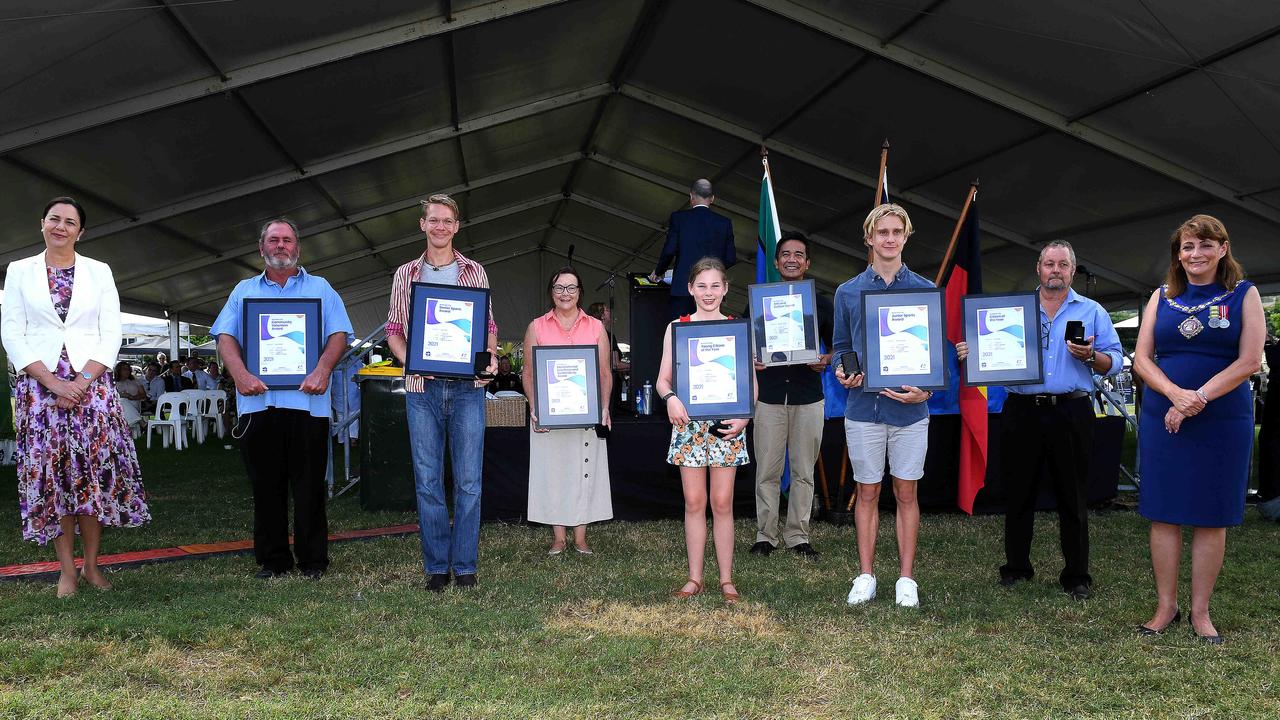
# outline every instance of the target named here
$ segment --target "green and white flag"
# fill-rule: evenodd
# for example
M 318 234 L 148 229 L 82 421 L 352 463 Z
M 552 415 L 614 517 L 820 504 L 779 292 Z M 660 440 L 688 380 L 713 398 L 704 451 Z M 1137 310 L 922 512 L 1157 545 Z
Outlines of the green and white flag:
M 756 268 L 757 268 L 756 279 L 758 283 L 781 281 L 781 277 L 773 262 L 779 237 L 781 232 L 767 158 L 762 158 L 764 172 L 762 182 L 758 219 L 758 244 Z

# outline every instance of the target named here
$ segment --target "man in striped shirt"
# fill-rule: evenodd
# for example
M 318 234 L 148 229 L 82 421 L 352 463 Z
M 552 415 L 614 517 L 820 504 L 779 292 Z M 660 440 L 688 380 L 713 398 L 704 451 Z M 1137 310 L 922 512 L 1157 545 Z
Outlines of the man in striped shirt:
M 429 591 L 442 592 L 450 581 L 450 571 L 458 587 L 474 587 L 476 582 L 485 417 L 483 381 L 458 380 L 409 375 L 405 377 L 407 419 L 410 435 L 424 567 Z M 423 255 L 399 267 L 394 276 L 386 333 L 391 351 L 403 366 L 407 352 L 406 328 L 413 282 L 488 288 L 488 278 L 482 266 L 453 249 L 453 239 L 459 227 L 459 211 L 456 202 L 446 195 L 431 195 L 424 203 L 420 226 L 428 241 Z M 451 453 L 454 484 L 454 515 L 451 527 L 443 482 L 443 461 L 446 442 Z M 488 375 L 496 372 L 497 327 L 490 308 L 488 316 L 487 348 L 491 354 Z

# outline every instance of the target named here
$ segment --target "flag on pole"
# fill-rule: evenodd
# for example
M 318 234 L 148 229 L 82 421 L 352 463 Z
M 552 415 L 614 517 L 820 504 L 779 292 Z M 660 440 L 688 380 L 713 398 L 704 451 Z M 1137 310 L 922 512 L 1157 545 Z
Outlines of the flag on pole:
M 782 279 L 773 263 L 776 248 L 781 232 L 767 158 L 762 158 L 763 172 L 758 218 L 758 241 L 756 271 L 756 283 L 777 282 Z
M 887 172 L 887 167 L 886 165 L 881 177 L 881 188 L 880 197 L 876 205 L 891 203 L 888 187 Z
M 975 495 L 984 486 L 988 452 L 988 404 L 986 387 L 967 387 L 957 381 L 959 412 L 961 416 L 961 429 L 957 501 L 959 508 L 972 515 Z M 971 187 L 970 191 L 975 193 L 969 207 L 956 244 L 955 260 L 945 283 L 945 297 L 947 320 L 947 339 L 955 344 L 964 340 L 962 299 L 966 294 L 983 292 L 980 261 L 979 223 L 976 189 Z

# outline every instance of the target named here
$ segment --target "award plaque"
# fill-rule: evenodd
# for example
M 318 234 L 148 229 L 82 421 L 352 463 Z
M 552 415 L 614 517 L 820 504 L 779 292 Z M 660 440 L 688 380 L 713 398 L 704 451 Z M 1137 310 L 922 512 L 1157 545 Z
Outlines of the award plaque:
M 748 292 L 755 360 L 769 366 L 812 363 L 817 361 L 820 355 L 816 309 L 816 286 L 813 280 L 749 285 Z
M 750 322 L 744 318 L 712 321 L 676 322 L 672 324 L 673 389 L 684 405 L 691 420 L 718 420 L 732 418 L 749 418 L 754 416 L 754 369 L 750 344 Z
M 477 353 L 485 351 L 488 325 L 489 289 L 425 283 L 412 283 L 407 326 L 405 330 L 407 345 L 404 373 L 447 378 L 476 379 L 475 359 Z
M 862 316 L 864 325 L 866 356 L 863 360 L 865 374 L 863 392 L 878 392 L 884 389 L 899 391 L 904 384 L 926 390 L 939 390 L 948 388 L 944 301 L 943 290 L 934 288 L 870 291 L 862 293 Z

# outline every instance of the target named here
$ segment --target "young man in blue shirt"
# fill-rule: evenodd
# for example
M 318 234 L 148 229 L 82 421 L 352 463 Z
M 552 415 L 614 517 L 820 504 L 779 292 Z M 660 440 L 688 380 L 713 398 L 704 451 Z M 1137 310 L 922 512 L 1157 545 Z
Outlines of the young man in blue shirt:
M 852 351 L 865 364 L 866 352 L 860 306 L 862 294 L 871 290 L 933 288 L 933 282 L 909 270 L 902 260 L 902 252 L 914 228 L 904 208 L 894 204 L 883 204 L 871 210 L 864 223 L 864 239 L 871 261 L 867 270 L 842 284 L 836 291 L 833 351 L 837 379 L 849 390 L 845 418 L 847 446 L 857 488 L 855 515 L 860 574 L 855 579 L 847 600 L 849 606 L 868 602 L 876 596 L 874 569 L 875 546 L 879 522 L 878 504 L 887 455 L 896 503 L 896 530 L 900 561 L 900 576 L 895 586 L 896 604 L 912 608 L 919 605 L 918 588 L 913 572 L 919 526 L 916 483 L 923 475 L 928 436 L 930 391 L 904 385 L 898 390 L 885 389 L 877 393 L 862 392 L 863 374 L 845 377 L 839 358 Z

